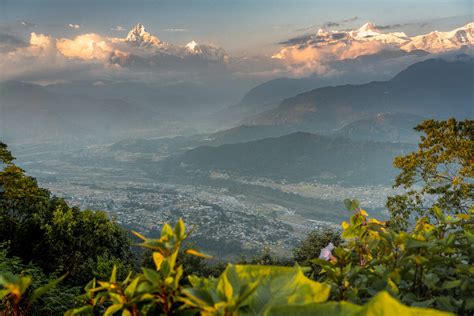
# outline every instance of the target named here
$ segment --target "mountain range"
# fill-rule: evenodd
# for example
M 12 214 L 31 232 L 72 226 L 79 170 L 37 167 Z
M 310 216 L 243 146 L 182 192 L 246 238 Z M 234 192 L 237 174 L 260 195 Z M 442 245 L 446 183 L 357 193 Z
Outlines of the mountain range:
M 421 50 L 434 53 L 472 46 L 474 43 L 474 21 L 463 26 L 447 32 L 434 31 L 429 33 L 411 37 L 403 32 L 391 32 L 385 33 L 373 23 L 367 22 L 359 28 L 355 30 L 335 30 L 319 29 L 315 34 L 309 34 L 287 40 L 283 42 L 284 48 L 278 53 L 274 55 L 274 58 L 284 58 L 285 50 L 289 47 L 298 46 L 300 50 L 308 47 L 317 48 L 321 48 L 329 46 L 336 47 L 340 47 L 345 46 L 347 53 L 347 48 L 358 47 L 362 53 L 367 50 L 359 48 L 373 48 L 372 51 L 377 51 L 379 47 L 392 48 L 398 48 L 404 51 Z M 369 47 L 368 44 L 374 44 Z
M 474 95 L 473 83 L 474 61 L 471 57 L 462 55 L 453 60 L 433 59 L 413 64 L 390 80 L 359 85 L 345 85 L 319 88 L 296 95 L 281 102 L 277 108 L 269 110 L 248 119 L 248 123 L 256 125 L 299 125 L 302 129 L 317 132 L 325 132 L 338 129 L 349 123 L 377 113 L 386 112 L 400 112 L 435 118 L 459 117 L 458 118 L 472 117 L 474 113 L 473 105 Z

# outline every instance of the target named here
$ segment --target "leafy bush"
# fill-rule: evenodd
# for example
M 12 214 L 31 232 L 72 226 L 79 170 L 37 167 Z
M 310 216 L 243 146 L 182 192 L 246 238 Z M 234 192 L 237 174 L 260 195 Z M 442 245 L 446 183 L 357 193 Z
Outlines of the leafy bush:
M 149 239 L 139 234 L 134 234 L 144 241 L 139 245 L 153 250 L 152 257 L 155 265 L 154 269 L 142 268 L 142 273 L 134 275 L 130 274 L 124 281 L 118 281 L 115 268 L 108 281 L 93 280 L 86 286 L 85 305 L 68 311 L 66 315 L 93 315 L 97 313 L 108 315 L 152 315 L 156 314 L 171 315 L 177 314 L 190 315 L 198 314 L 205 315 L 278 315 L 282 314 L 297 315 L 325 315 L 329 313 L 336 315 L 392 315 L 394 311 L 403 315 L 444 315 L 443 312 L 402 305 L 387 292 L 381 291 L 363 306 L 345 302 L 328 302 L 332 289 L 332 279 L 327 283 L 316 282 L 305 275 L 309 268 L 256 265 L 228 265 L 224 272 L 217 278 L 209 278 L 188 275 L 189 285 L 182 285 L 183 267 L 176 261 L 180 247 L 188 235 L 183 222 L 180 219 L 173 229 L 165 223 L 160 239 Z M 187 249 L 186 254 L 202 257 L 207 256 L 193 249 Z
M 17 309 L 27 311 L 29 315 L 60 315 L 74 306 L 75 298 L 81 293 L 81 287 L 65 286 L 62 281 L 61 283 L 52 288 L 48 288 L 47 292 L 42 294 L 35 302 L 28 301 L 26 297 L 22 297 L 22 302 Z M 18 257 L 7 257 L 7 245 L 0 245 L 0 275 L 11 281 L 14 277 L 26 276 L 32 280 L 25 294 L 31 293 L 31 289 L 36 289 L 46 286 L 57 279 L 57 277 L 45 275 L 43 271 L 38 267 L 30 263 L 25 265 Z M 4 308 L 8 301 L 6 295 L 5 297 Z M 25 310 L 25 304 L 28 305 Z
M 336 246 L 342 244 L 341 231 L 331 228 L 327 228 L 323 230 L 316 230 L 309 233 L 307 237 L 294 249 L 293 253 L 294 261 L 300 265 L 306 266 L 310 266 L 312 269 L 313 276 L 317 276 L 320 270 L 319 265 L 312 262 L 312 259 L 319 257 L 322 249 L 331 243 Z
M 390 223 L 368 218 L 368 214 L 363 210 L 355 200 L 345 200 L 346 204 L 353 213 L 349 223 L 344 222 L 342 236 L 346 241 L 326 257 L 312 260 L 321 266 L 321 281 L 331 285 L 331 297 L 336 300 L 347 300 L 357 303 L 366 302 L 378 292 L 387 291 L 408 305 L 430 307 L 466 315 L 474 311 L 474 300 L 472 296 L 474 292 L 473 272 L 474 256 L 474 226 L 473 209 L 470 214 L 446 215 L 438 208 L 434 208 L 434 224 L 429 217 L 420 218 L 409 232 L 398 232 L 390 228 Z
M 28 315 L 34 303 L 49 290 L 56 286 L 64 277 L 64 276 L 36 289 L 31 289 L 32 281 L 32 277 L 27 275 L 15 275 L 9 272 L 0 273 L 0 311 L 4 311 L 6 315 L 10 314 L 15 316 L 20 315 Z

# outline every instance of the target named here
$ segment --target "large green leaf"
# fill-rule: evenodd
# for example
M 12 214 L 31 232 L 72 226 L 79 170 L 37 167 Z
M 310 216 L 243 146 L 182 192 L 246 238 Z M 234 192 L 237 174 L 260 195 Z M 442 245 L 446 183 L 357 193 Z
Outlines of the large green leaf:
M 431 309 L 427 309 L 415 307 L 409 307 L 400 303 L 386 292 L 381 292 L 374 297 L 365 306 L 360 306 L 345 302 L 336 302 L 314 303 L 303 305 L 290 305 L 273 307 L 267 314 L 274 316 L 283 315 L 320 316 L 326 315 L 335 316 L 444 316 L 452 314 Z
M 441 316 L 452 315 L 452 314 L 435 310 L 416 307 L 409 307 L 402 304 L 392 297 L 391 295 L 384 291 L 385 292 L 381 292 L 371 299 L 367 304 L 362 307 L 364 308 L 354 315 L 367 316 L 435 316 Z
M 196 303 L 200 302 L 202 304 L 197 304 L 202 310 L 212 304 L 215 305 L 220 302 L 216 301 L 217 299 L 228 304 L 228 310 L 238 310 L 243 314 L 267 314 L 272 307 L 279 306 L 284 306 L 290 304 L 299 305 L 326 301 L 329 296 L 330 286 L 325 284 L 319 283 L 307 278 L 304 274 L 302 269 L 298 267 L 283 267 L 248 265 L 229 265 L 226 269 L 216 281 L 208 283 L 204 292 L 194 289 L 185 291 L 184 294 Z
M 253 266 L 241 266 L 232 266 L 228 268 L 228 273 L 234 276 L 238 276 L 238 282 L 251 282 L 260 280 L 259 285 L 254 292 L 248 299 L 248 303 L 250 311 L 255 314 L 262 314 L 268 311 L 271 307 L 278 306 L 283 306 L 289 304 L 303 304 L 323 302 L 328 299 L 330 291 L 330 286 L 312 280 L 306 277 L 300 267 L 293 267 Z
M 329 302 L 325 303 L 314 303 L 303 305 L 293 305 L 279 306 L 271 308 L 267 314 L 267 315 L 278 316 L 288 316 L 292 315 L 307 316 L 334 316 L 345 315 L 349 316 L 354 315 L 362 310 L 362 307 L 354 304 L 343 302 L 340 303 L 336 302 Z

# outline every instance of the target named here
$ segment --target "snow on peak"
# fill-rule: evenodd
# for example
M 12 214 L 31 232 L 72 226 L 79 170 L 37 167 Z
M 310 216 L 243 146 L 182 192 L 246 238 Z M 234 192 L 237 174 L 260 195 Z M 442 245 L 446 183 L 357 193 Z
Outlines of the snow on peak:
M 358 32 L 377 31 L 378 31 L 375 24 L 370 22 L 367 22 L 358 29 Z
M 474 43 L 474 22 L 471 22 L 462 27 L 447 32 L 435 31 L 422 35 L 412 37 L 409 42 L 400 48 L 407 51 L 418 49 L 427 51 L 432 53 L 456 49 L 466 46 L 472 46 Z
M 125 41 L 130 43 L 135 46 L 144 46 L 148 47 L 153 46 L 157 46 L 160 44 L 160 40 L 156 37 L 147 32 L 143 24 L 139 23 L 137 25 L 133 27 L 133 28 L 128 34 L 125 40 Z
M 195 52 L 198 45 L 199 44 L 195 41 L 193 39 L 192 41 L 186 44 L 185 47 L 187 49 L 192 52 Z
M 200 44 L 193 40 L 184 46 L 185 51 L 186 50 L 187 54 L 199 56 L 199 57 L 209 61 L 226 60 L 227 58 L 227 54 L 222 48 L 214 46 L 215 45 Z

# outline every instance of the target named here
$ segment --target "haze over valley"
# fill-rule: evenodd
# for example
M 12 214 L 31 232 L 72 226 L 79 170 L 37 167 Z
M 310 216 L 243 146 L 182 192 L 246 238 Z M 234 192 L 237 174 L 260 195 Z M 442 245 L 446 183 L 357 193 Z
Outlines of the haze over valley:
M 228 23 L 217 18 L 210 32 L 212 10 L 195 16 L 184 13 L 173 23 L 160 12 L 160 21 L 132 7 L 129 15 L 115 7 L 118 18 L 88 24 L 88 17 L 70 13 L 62 4 L 58 10 L 65 13 L 59 22 L 48 22 L 49 13 L 38 10 L 37 16 L 24 15 L 20 5 L 12 4 L 0 17 L 0 141 L 8 144 L 19 165 L 53 193 L 82 208 L 103 209 L 125 227 L 156 236 L 163 222 L 175 222 L 181 217 L 196 228 L 191 240 L 213 255 L 233 258 L 258 254 L 267 246 L 278 255 L 285 255 L 312 230 L 337 226 L 350 215 L 343 213 L 345 198 L 358 198 L 370 214 L 386 220 L 385 200 L 403 189 L 391 187 L 398 172 L 392 160 L 416 150 L 420 134 L 413 128 L 425 119 L 473 119 L 474 112 L 474 21 L 457 6 L 448 15 L 438 11 L 432 16 L 424 15 L 418 20 L 407 20 L 399 11 L 389 20 L 384 20 L 372 9 L 357 9 L 354 16 L 341 16 L 334 6 L 332 21 L 317 13 L 309 26 L 306 19 L 277 16 L 271 24 L 264 24 L 272 19 L 264 13 L 252 31 L 245 26 L 238 27 L 230 15 Z M 236 15 L 250 15 L 245 6 L 237 6 Z M 429 4 L 423 1 L 416 1 L 416 11 Z M 155 4 L 145 4 L 153 11 Z

